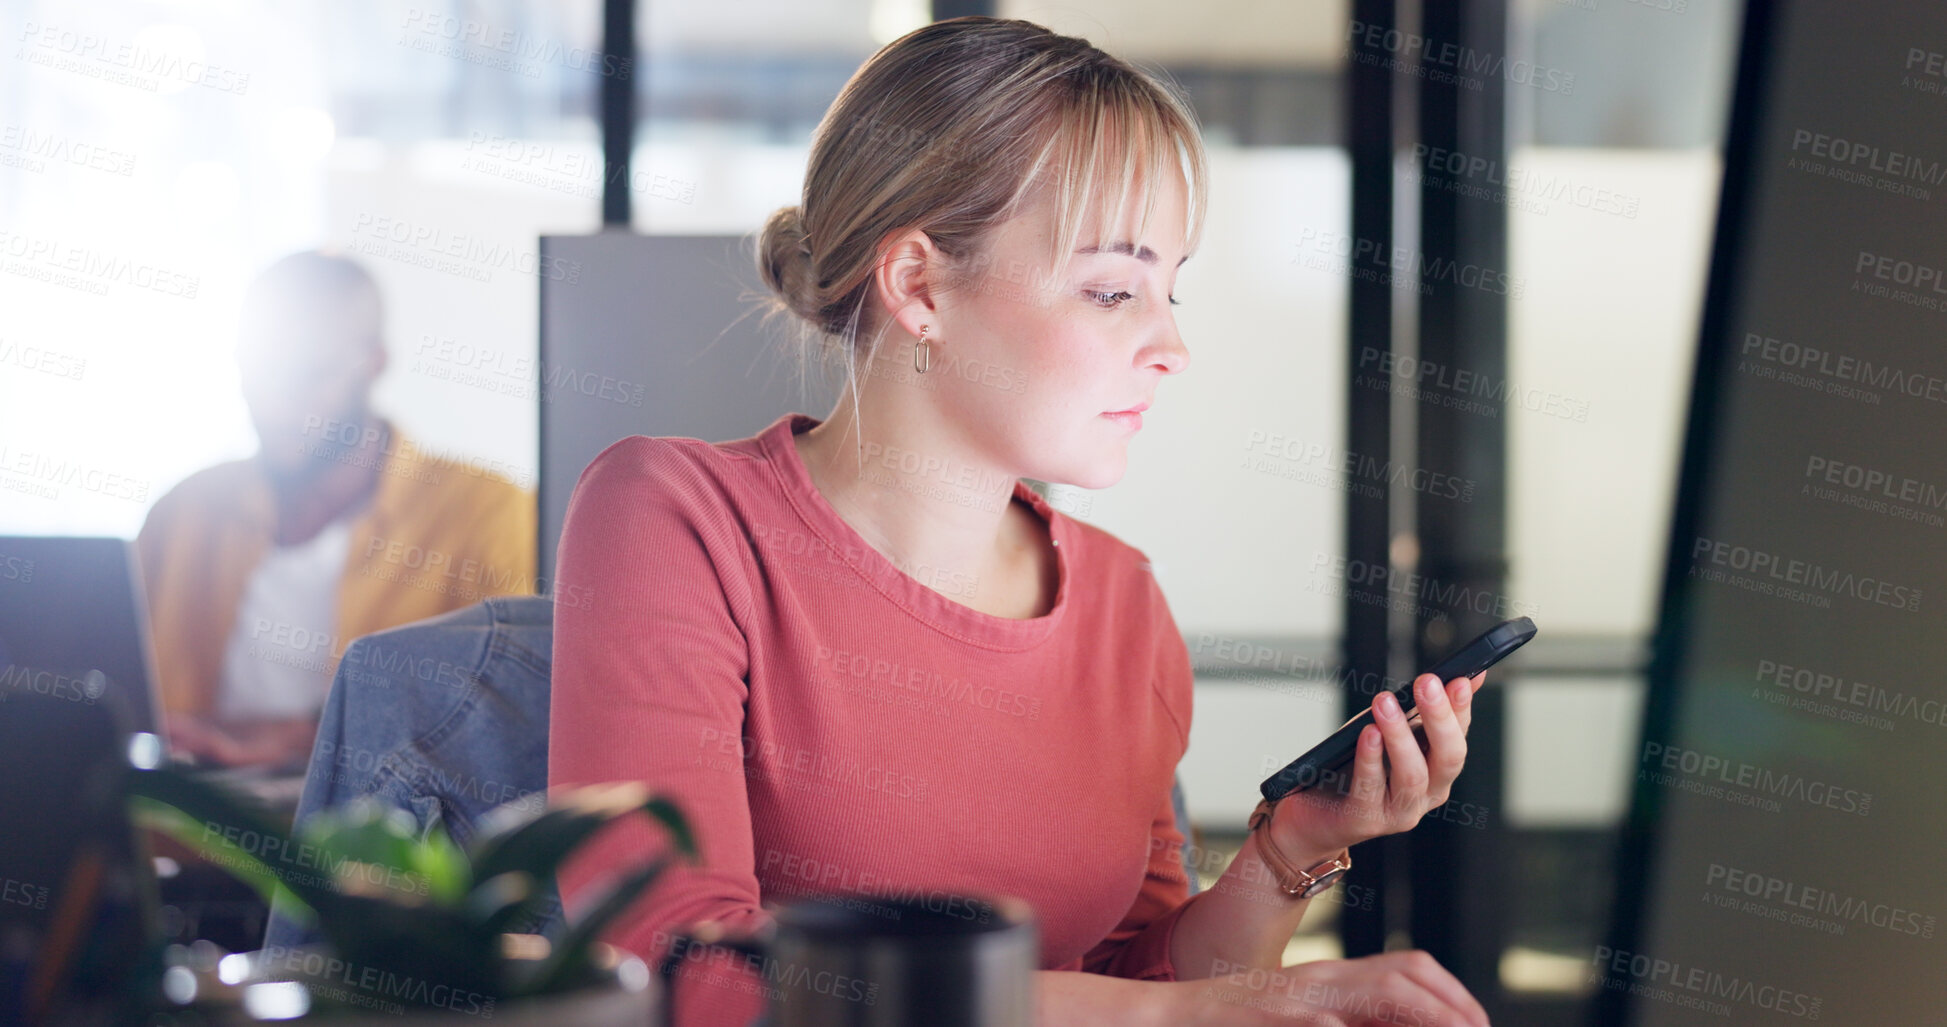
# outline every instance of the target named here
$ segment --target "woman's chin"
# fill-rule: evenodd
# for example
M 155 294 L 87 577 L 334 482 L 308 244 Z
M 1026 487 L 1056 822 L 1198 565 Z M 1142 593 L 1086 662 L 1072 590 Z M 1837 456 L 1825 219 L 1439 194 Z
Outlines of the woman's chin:
M 1100 460 L 1073 477 L 1064 480 L 1064 483 L 1083 489 L 1094 490 L 1106 489 L 1118 483 L 1125 476 L 1127 467 L 1126 457 L 1119 453 L 1112 458 Z

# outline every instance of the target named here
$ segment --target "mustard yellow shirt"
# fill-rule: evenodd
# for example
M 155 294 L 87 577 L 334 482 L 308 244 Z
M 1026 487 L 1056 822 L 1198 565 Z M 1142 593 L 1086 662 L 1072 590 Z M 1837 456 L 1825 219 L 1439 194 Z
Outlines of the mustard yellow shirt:
M 394 429 L 382 462 L 377 489 L 367 508 L 353 515 L 350 544 L 336 599 L 336 626 L 328 655 L 333 667 L 349 643 L 360 636 L 463 607 L 491 595 L 535 593 L 537 510 L 534 493 L 485 470 L 425 453 Z M 156 501 L 135 542 L 147 595 L 163 709 L 171 713 L 209 713 L 214 707 L 226 645 L 251 574 L 274 541 L 275 509 L 271 485 L 254 458 L 214 466 L 192 475 Z

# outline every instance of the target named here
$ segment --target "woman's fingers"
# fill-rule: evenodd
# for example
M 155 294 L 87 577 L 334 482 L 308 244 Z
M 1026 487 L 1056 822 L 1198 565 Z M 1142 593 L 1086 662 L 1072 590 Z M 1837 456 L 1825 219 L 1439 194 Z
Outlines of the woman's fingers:
M 1360 1027 L 1371 1024 L 1421 1024 L 1490 1027 L 1486 1012 L 1460 981 L 1424 951 L 1396 951 L 1352 960 L 1321 960 L 1284 968 L 1242 970 L 1218 977 L 1200 990 L 1199 997 L 1206 1005 L 1219 1002 L 1225 1015 L 1201 1018 L 1197 1022 L 1224 1023 L 1338 1025 L 1342 1027 Z M 1255 1013 L 1236 1010 L 1236 1006 L 1254 1007 Z
M 1395 1006 L 1388 1011 L 1382 1003 L 1372 1011 L 1369 1022 L 1353 1018 L 1354 1023 L 1367 1022 L 1389 1024 L 1471 1024 L 1476 1022 L 1465 1011 L 1419 981 L 1403 973 L 1396 973 L 1379 992 Z
M 1451 704 L 1446 686 L 1431 674 L 1424 674 L 1415 682 L 1416 704 L 1420 709 L 1422 728 L 1427 738 L 1426 761 L 1429 771 L 1428 792 L 1430 797 L 1442 801 L 1463 766 L 1467 749 L 1464 729 Z
M 1374 725 L 1367 725 L 1359 735 L 1353 761 L 1353 774 L 1350 796 L 1353 810 L 1360 815 L 1378 818 L 1383 816 L 1387 790 L 1387 780 L 1384 762 L 1384 745 L 1380 729 Z
M 1416 821 L 1426 792 L 1429 770 L 1414 733 L 1396 697 L 1389 691 L 1381 691 L 1374 701 L 1373 710 L 1390 764 L 1388 805 L 1394 810 L 1411 810 Z
M 1383 954 L 1400 957 L 1401 971 L 1434 994 L 1455 1011 L 1462 1022 L 1486 1026 L 1489 1022 L 1485 1009 L 1455 976 L 1429 954 L 1420 950 L 1405 952 Z
M 1393 952 L 1330 964 L 1312 964 L 1326 973 L 1326 979 L 1309 984 L 1304 993 L 1314 1006 L 1313 1015 L 1336 1013 L 1352 1024 L 1461 1024 L 1489 1027 L 1485 1011 L 1456 978 L 1423 950 Z
M 1456 679 L 1448 684 L 1446 691 L 1450 706 L 1453 710 L 1464 734 L 1470 728 L 1472 713 L 1472 698 L 1477 686 L 1475 682 L 1479 680 L 1478 676 L 1474 679 Z

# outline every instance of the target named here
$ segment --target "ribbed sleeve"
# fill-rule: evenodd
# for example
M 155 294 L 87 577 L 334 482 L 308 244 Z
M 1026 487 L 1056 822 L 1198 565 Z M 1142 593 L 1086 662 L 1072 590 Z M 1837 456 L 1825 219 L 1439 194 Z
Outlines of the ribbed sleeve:
M 748 639 L 734 611 L 715 555 L 724 552 L 729 523 L 699 524 L 689 516 L 707 485 L 669 448 L 634 439 L 607 450 L 586 469 L 568 512 L 558 556 L 557 592 L 576 601 L 556 608 L 549 762 L 550 787 L 614 781 L 646 781 L 687 810 L 706 861 L 672 875 L 652 890 L 608 940 L 654 961 L 680 926 L 712 920 L 733 931 L 753 930 L 765 920 L 753 867 L 748 803 L 742 774 L 721 772 L 694 759 L 711 747 L 698 740 L 738 740 L 742 733 Z M 635 817 L 614 826 L 562 869 L 560 882 L 571 916 L 602 878 L 665 847 L 655 828 Z M 679 1023 L 745 1024 L 758 1005 L 744 992 L 709 989 L 709 979 L 680 983 Z

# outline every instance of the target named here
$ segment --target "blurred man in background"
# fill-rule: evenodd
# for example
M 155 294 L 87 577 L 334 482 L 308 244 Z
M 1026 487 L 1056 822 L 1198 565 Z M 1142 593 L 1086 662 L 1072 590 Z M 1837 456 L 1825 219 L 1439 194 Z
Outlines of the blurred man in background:
M 421 451 L 369 406 L 372 388 L 387 364 L 379 289 L 362 267 L 343 256 L 308 251 L 283 258 L 264 271 L 245 293 L 239 349 L 243 393 L 261 446 L 255 456 L 205 469 L 177 485 L 151 508 L 137 541 L 152 622 L 160 691 L 172 747 L 230 765 L 300 766 L 310 752 L 318 716 L 343 649 L 359 636 L 458 608 L 490 595 L 533 593 L 537 518 L 534 494 L 495 474 Z

